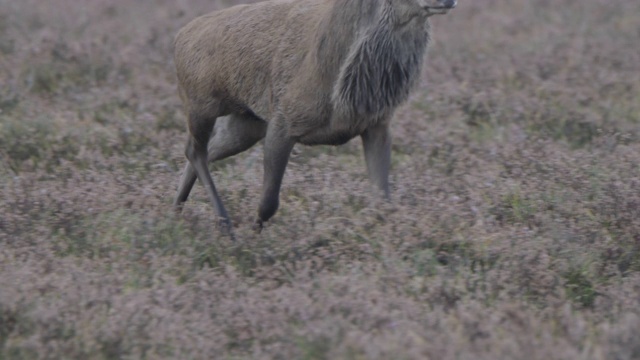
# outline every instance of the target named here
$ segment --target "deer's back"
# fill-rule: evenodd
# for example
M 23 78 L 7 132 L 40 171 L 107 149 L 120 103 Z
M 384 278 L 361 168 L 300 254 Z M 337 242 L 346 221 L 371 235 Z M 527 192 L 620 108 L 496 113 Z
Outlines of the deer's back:
M 264 119 L 270 119 L 279 99 L 291 86 L 291 82 L 301 71 L 321 18 L 328 8 L 327 1 L 301 0 L 270 1 L 249 5 L 242 5 L 211 13 L 197 18 L 188 24 L 178 33 L 175 43 L 175 60 L 179 84 L 188 101 L 208 101 L 212 96 L 235 106 L 245 107 Z

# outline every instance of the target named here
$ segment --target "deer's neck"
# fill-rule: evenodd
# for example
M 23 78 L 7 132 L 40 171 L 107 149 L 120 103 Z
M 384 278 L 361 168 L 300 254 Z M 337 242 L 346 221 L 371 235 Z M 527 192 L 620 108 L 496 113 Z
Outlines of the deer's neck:
M 375 115 L 391 110 L 406 100 L 411 89 L 419 78 L 425 52 L 429 39 L 429 27 L 425 18 L 398 19 L 390 2 L 385 1 L 376 11 L 374 20 L 360 28 L 357 35 L 353 38 L 347 55 L 341 63 L 339 75 L 334 87 L 332 97 L 334 108 L 357 115 Z
M 376 22 L 381 6 L 381 1 L 375 0 L 335 0 L 333 6 L 321 22 L 319 30 L 317 34 L 315 50 L 316 51 L 315 58 L 318 64 L 318 68 L 322 73 L 324 79 L 332 78 L 331 74 L 336 74 L 347 55 L 351 46 L 355 40 L 363 30 L 371 26 Z

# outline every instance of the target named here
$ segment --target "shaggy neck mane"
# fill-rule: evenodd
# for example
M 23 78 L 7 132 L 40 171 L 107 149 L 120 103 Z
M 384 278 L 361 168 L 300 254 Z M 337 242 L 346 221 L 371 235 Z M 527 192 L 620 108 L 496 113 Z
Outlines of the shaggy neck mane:
M 334 87 L 332 97 L 334 109 L 356 115 L 374 115 L 391 110 L 406 100 L 421 71 L 424 53 L 427 47 L 429 38 L 427 25 L 415 27 L 411 26 L 398 26 L 396 16 L 389 2 L 384 0 L 377 1 L 367 0 L 337 0 L 334 11 L 340 12 L 340 5 L 352 2 L 350 6 L 343 5 L 342 16 L 357 28 L 351 29 L 352 35 L 347 56 L 343 58 L 339 65 L 340 72 Z M 363 19 L 360 15 L 360 21 L 352 20 L 358 14 L 348 14 L 343 8 L 349 8 L 367 16 Z
M 333 75 L 339 72 L 340 68 L 349 52 L 352 45 L 363 29 L 370 27 L 378 20 L 377 15 L 381 6 L 379 0 L 335 0 L 332 8 L 321 22 L 317 35 L 315 51 L 316 51 L 315 57 L 318 64 L 317 68 L 321 71 L 323 79 L 331 79 Z

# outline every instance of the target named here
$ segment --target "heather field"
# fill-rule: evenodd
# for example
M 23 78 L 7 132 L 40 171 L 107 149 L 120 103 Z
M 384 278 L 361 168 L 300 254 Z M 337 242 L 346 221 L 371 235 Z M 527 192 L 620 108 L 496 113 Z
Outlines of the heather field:
M 421 82 L 409 102 L 398 110 L 393 123 L 392 202 L 381 201 L 369 184 L 359 140 L 337 147 L 296 147 L 285 177 L 280 210 L 259 236 L 252 229 L 262 184 L 262 145 L 210 167 L 234 223 L 235 242 L 220 233 L 203 187 L 197 184 L 180 217 L 170 210 L 184 161 L 185 125 L 172 64 L 172 41 L 177 30 L 195 16 L 238 2 L 209 0 L 0 0 L 0 359 L 640 359 L 640 2 L 636 0 L 460 0 L 458 9 L 433 20 L 433 42 Z

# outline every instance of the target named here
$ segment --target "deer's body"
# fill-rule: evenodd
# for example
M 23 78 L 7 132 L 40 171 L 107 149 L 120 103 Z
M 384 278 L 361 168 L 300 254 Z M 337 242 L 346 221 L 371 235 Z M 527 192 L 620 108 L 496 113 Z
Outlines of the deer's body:
M 219 216 L 229 222 L 206 165 L 207 159 L 213 161 L 244 151 L 265 137 L 265 187 L 257 221 L 260 226 L 277 211 L 280 186 L 290 151 L 295 143 L 340 145 L 357 136 L 362 136 L 370 178 L 389 196 L 388 177 L 390 150 L 389 121 L 395 108 L 406 100 L 420 73 L 429 38 L 428 16 L 455 6 L 455 0 L 276 0 L 233 7 L 197 18 L 182 29 L 176 39 L 175 59 L 180 93 L 187 112 L 190 137 L 186 152 L 189 163 L 185 170 L 175 204 L 179 207 L 186 199 L 197 176 L 207 188 L 212 202 Z

